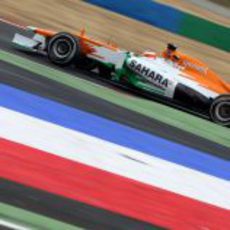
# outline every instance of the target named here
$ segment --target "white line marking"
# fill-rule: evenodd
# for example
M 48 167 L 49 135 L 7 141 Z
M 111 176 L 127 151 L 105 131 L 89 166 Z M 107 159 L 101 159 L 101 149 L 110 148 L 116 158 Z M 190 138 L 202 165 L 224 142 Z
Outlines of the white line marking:
M 26 30 L 26 26 L 20 25 L 16 23 L 10 21 L 2 18 L 0 18 L 0 21 L 13 26 L 21 29 Z
M 0 219 L 0 226 L 3 226 L 17 230 L 30 230 L 33 228 L 30 228 L 14 223 L 8 220 Z
M 0 137 L 42 150 L 53 154 L 62 157 L 111 172 L 131 179 L 167 190 L 192 198 L 230 210 L 230 183 L 226 180 L 221 179 L 177 164 L 131 149 L 79 132 L 62 127 L 33 117 L 4 108 L 0 106 Z

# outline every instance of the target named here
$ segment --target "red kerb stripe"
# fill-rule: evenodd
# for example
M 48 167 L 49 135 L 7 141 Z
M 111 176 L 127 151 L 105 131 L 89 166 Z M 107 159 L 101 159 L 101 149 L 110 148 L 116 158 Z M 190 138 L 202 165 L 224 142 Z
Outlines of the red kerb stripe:
M 89 166 L 62 158 L 30 147 L 8 141 L 0 138 L 0 177 L 7 179 L 32 187 L 43 190 L 91 205 L 102 208 L 131 217 L 168 228 L 172 229 L 230 229 L 230 214 L 227 210 L 204 203 L 155 187 L 151 186 L 126 178 Z

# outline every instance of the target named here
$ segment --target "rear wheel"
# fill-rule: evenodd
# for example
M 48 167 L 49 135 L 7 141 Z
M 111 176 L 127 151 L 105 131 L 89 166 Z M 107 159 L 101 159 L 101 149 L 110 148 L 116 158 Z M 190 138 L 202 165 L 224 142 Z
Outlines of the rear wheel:
M 210 113 L 211 119 L 215 122 L 220 124 L 224 126 L 230 126 L 230 95 L 221 95 L 215 99 L 211 105 L 210 109 Z
M 80 58 L 81 54 L 81 52 L 79 40 L 69 33 L 62 32 L 53 36 L 49 41 L 47 49 L 48 55 L 49 60 L 55 64 L 58 65 L 62 66 L 66 66 L 71 64 L 75 61 Z

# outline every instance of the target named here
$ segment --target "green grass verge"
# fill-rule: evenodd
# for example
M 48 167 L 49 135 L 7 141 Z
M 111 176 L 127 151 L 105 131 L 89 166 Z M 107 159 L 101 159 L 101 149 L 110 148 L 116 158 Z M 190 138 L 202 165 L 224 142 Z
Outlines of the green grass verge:
M 27 211 L 23 209 L 14 207 L 10 205 L 2 203 L 0 203 L 0 219 L 1 219 L 19 226 L 24 227 L 29 229 L 33 229 L 54 230 L 78 230 L 82 229 L 69 224 L 66 224 L 60 221 L 56 220 L 40 215 Z
M 115 104 L 144 115 L 153 118 L 170 125 L 179 128 L 183 130 L 197 135 L 220 144 L 230 147 L 230 130 L 224 127 L 222 127 L 213 123 L 194 116 L 189 114 L 149 100 L 128 96 L 113 90 L 105 87 L 63 72 L 53 68 L 43 65 L 37 63 L 21 57 L 17 55 L 6 52 L 0 49 L 0 60 L 1 60 L 27 70 L 40 75 L 47 78 L 58 82 L 68 86 L 82 91 Z

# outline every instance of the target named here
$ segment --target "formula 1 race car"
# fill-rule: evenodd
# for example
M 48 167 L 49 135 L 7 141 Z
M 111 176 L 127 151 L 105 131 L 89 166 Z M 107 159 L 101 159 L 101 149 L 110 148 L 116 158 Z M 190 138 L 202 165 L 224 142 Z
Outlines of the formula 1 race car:
M 120 49 L 114 45 L 97 41 L 86 36 L 84 30 L 75 35 L 63 32 L 58 33 L 34 27 L 27 27 L 27 31 L 32 31 L 33 36 L 29 37 L 16 33 L 13 39 L 13 43 L 18 47 L 33 52 L 43 53 L 47 55 L 50 61 L 55 64 L 61 66 L 65 66 L 74 64 L 79 67 L 90 71 L 98 68 L 100 76 L 107 78 L 122 85 L 168 100 L 194 110 L 207 114 L 211 120 L 224 126 L 230 126 L 230 84 L 224 81 L 216 74 L 208 68 L 208 66 L 199 60 L 183 54 L 179 59 L 177 57 L 175 61 L 163 57 L 152 52 L 147 51 L 142 54 L 138 54 Z

